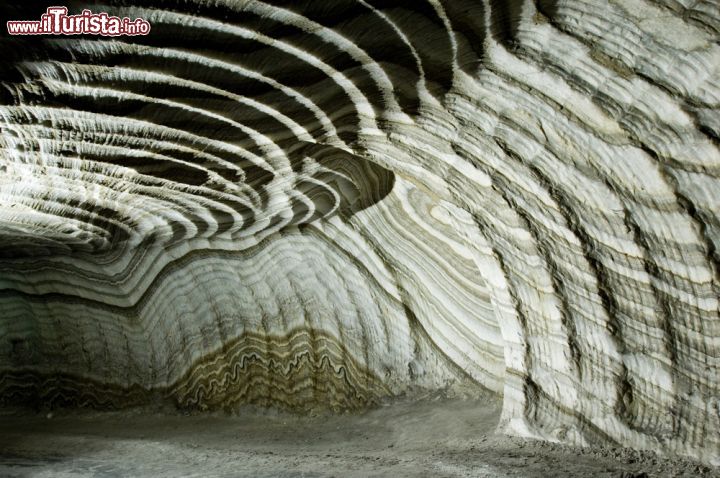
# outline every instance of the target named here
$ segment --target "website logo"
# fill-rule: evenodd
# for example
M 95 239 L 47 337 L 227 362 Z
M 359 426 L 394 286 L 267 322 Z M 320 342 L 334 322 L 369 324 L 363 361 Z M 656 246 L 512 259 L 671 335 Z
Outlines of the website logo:
M 85 8 L 79 15 L 68 15 L 68 7 L 54 6 L 47 8 L 46 13 L 41 16 L 40 20 L 29 20 L 7 21 L 7 30 L 10 35 L 76 35 L 125 36 L 148 35 L 152 26 L 147 20 L 140 18 L 132 20 L 127 17 L 122 18 L 104 13 L 94 13 Z

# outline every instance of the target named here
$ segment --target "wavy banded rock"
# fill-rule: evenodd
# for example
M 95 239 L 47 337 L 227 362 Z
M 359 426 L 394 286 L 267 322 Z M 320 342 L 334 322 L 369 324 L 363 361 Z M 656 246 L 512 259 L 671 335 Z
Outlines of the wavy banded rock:
M 359 409 L 384 397 L 469 381 L 503 395 L 502 428 L 511 433 L 583 444 L 603 441 L 720 461 L 720 321 L 718 314 L 720 247 L 720 5 L 712 1 L 622 0 L 229 1 L 148 1 L 69 4 L 151 21 L 148 37 L 2 38 L 0 137 L 0 401 L 122 407 L 164 398 L 184 407 L 225 408 L 248 402 L 305 410 L 319 406 Z M 3 5 L 7 18 L 35 18 L 34 6 Z

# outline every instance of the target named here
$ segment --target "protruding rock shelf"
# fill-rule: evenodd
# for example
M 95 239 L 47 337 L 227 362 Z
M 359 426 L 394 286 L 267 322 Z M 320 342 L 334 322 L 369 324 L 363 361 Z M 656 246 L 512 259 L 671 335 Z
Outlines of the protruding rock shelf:
M 261 1 L 109 0 L 93 9 L 150 21 L 151 35 L 134 37 L 1 37 L 0 71 L 0 402 L 121 408 L 166 399 L 188 408 L 217 409 L 252 403 L 298 410 L 363 408 L 385 397 L 473 383 L 503 395 L 502 428 L 510 433 L 578 444 L 611 443 L 720 462 L 720 3 L 713 0 L 403 0 Z M 33 18 L 42 14 L 32 5 L 2 5 L 3 18 Z

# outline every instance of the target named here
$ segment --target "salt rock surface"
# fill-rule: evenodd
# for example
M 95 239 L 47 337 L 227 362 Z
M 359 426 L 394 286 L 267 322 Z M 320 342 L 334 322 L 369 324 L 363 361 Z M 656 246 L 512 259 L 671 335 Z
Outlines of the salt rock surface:
M 712 0 L 692 2 L 663 0 L 499 0 L 177 1 L 146 0 L 105 5 L 119 16 L 147 18 L 153 29 L 148 37 L 4 37 L 0 97 L 0 402 L 122 407 L 164 399 L 188 408 L 215 409 L 250 403 L 294 409 L 359 409 L 387 397 L 470 382 L 503 395 L 502 429 L 510 433 L 578 444 L 611 443 L 720 462 L 720 275 L 720 4 Z M 5 5 L 6 18 L 35 18 L 31 6 Z

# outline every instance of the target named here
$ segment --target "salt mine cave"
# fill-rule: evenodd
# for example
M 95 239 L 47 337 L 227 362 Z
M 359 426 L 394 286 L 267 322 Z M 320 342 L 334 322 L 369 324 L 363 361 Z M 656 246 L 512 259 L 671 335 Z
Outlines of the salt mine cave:
M 365 477 L 720 476 L 720 4 L 719 0 L 116 0 L 63 3 L 71 16 L 84 10 L 148 22 L 147 34 L 17 34 L 11 22 L 38 20 L 57 2 L 3 1 L 0 80 L 0 476 L 132 476 Z

